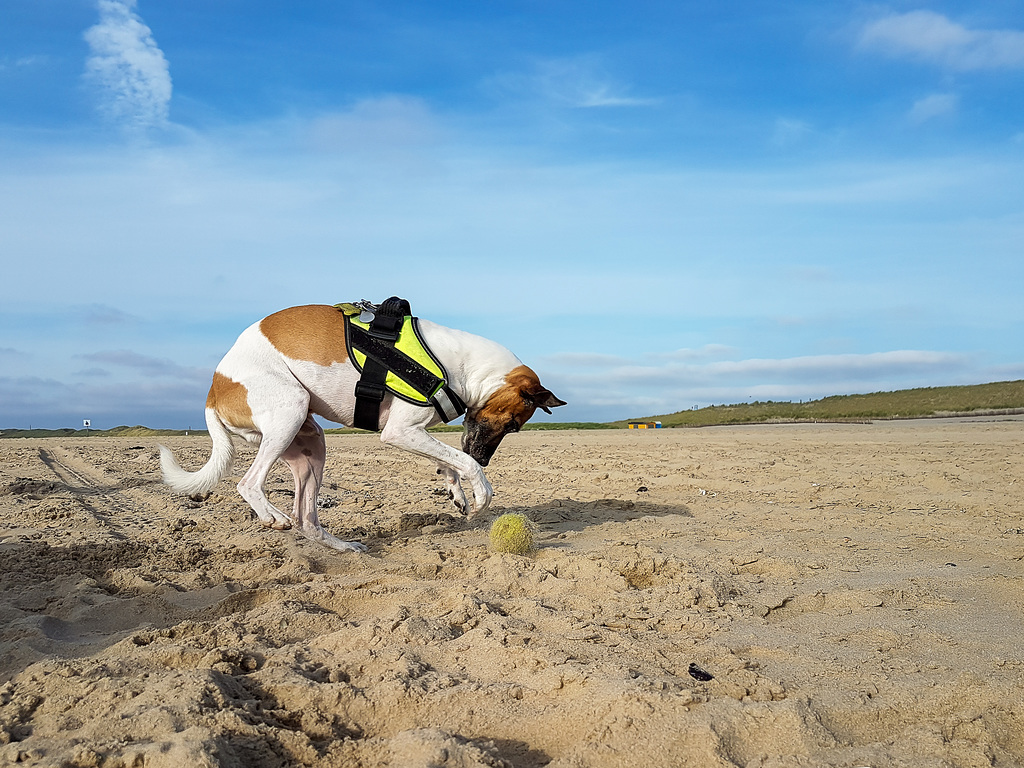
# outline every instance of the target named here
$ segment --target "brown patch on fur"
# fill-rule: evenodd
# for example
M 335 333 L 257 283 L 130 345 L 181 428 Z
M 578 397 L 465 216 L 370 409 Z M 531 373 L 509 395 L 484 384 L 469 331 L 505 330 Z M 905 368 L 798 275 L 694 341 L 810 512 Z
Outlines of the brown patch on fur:
M 505 376 L 505 383 L 494 392 L 476 415 L 477 420 L 486 421 L 503 428 L 514 417 L 520 426 L 528 420 L 536 410 L 536 406 L 524 399 L 524 395 L 545 390 L 536 373 L 524 364 L 515 368 Z
M 247 400 L 248 393 L 245 386 L 215 371 L 205 407 L 214 409 L 218 414 L 223 422 L 237 428 L 256 429 L 253 419 L 252 412 Z
M 308 361 L 327 367 L 333 363 L 345 361 L 349 358 L 346 345 L 344 315 L 336 308 L 325 305 L 308 305 L 286 309 L 264 318 L 260 324 L 261 332 L 279 352 L 292 359 Z

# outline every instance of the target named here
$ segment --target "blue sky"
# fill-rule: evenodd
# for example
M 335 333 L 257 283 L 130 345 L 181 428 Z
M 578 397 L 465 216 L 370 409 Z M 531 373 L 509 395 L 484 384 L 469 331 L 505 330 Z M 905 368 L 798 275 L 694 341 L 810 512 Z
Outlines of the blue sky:
M 199 426 L 211 371 L 243 327 L 288 305 L 405 296 L 418 315 L 496 339 L 517 352 L 568 405 L 549 419 L 609 420 L 754 399 L 797 400 L 836 394 L 1024 378 L 1024 15 L 1018 2 L 532 2 L 242 2 L 238 0 L 4 0 L 0 33 L 0 427 L 144 424 L 156 427 Z

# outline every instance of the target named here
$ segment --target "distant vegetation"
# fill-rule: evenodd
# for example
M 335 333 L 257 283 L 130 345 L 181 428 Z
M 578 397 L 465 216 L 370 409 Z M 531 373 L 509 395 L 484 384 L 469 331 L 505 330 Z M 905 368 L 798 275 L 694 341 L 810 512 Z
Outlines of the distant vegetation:
M 134 437 L 169 436 L 175 436 L 207 434 L 207 430 L 179 430 L 157 429 L 137 425 L 135 426 L 119 426 L 107 430 L 66 428 L 62 429 L 0 429 L 0 438 L 58 437 L 111 437 L 115 436 Z
M 784 402 L 756 402 L 743 404 L 721 405 L 663 415 L 613 422 L 616 427 L 625 427 L 628 421 L 661 421 L 664 427 L 692 427 L 737 424 L 826 421 L 833 422 L 971 415 L 990 413 L 1024 411 L 1024 380 L 979 385 L 925 388 L 857 395 L 834 396 L 802 403 Z
M 616 424 L 589 422 L 566 422 L 562 423 L 540 422 L 528 423 L 522 427 L 524 431 L 548 430 L 592 430 L 613 429 L 622 428 Z
M 581 430 L 625 428 L 629 421 L 662 422 L 663 427 L 695 427 L 736 424 L 801 422 L 851 422 L 872 420 L 977 415 L 992 413 L 1024 413 L 1024 380 L 976 385 L 924 388 L 856 395 L 834 396 L 802 403 L 768 401 L 714 406 L 693 410 L 607 423 L 583 422 L 539 422 L 526 424 L 524 430 Z M 154 429 L 142 426 L 119 426 L 108 430 L 84 429 L 1 429 L 0 438 L 113 436 L 142 437 L 205 435 L 207 430 L 176 430 Z M 325 429 L 326 434 L 362 433 L 354 428 Z M 430 431 L 443 432 L 461 431 L 462 426 L 437 426 Z
M 0 429 L 0 438 L 76 437 L 147 437 L 201 435 L 208 435 L 207 430 L 182 430 L 154 429 L 142 426 L 119 426 L 107 430 L 66 428 L 60 429 Z M 589 422 L 569 422 L 567 423 L 545 423 L 527 424 L 523 429 L 530 430 L 608 429 L 618 429 L 617 425 Z M 325 429 L 325 434 L 368 434 L 362 430 L 341 427 L 337 428 Z M 446 425 L 430 428 L 431 432 L 462 432 L 462 425 Z

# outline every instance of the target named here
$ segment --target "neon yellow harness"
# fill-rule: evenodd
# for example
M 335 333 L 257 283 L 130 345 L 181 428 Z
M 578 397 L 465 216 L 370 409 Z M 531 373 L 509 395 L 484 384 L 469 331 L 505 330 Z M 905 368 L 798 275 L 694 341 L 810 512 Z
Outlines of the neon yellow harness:
M 346 317 L 346 340 L 350 359 L 363 375 L 356 387 L 357 402 L 354 427 L 376 430 L 380 404 L 386 391 L 408 402 L 424 407 L 433 406 L 443 421 L 450 422 L 465 412 L 465 405 L 457 394 L 449 388 L 447 371 L 423 341 L 416 318 L 409 313 L 408 302 L 394 298 L 381 305 L 343 303 L 336 305 Z

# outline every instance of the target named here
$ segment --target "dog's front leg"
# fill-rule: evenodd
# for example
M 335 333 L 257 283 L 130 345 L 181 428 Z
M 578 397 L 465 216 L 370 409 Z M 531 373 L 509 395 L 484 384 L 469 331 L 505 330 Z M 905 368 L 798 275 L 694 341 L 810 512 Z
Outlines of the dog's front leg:
M 440 466 L 437 471 L 445 476 L 446 484 L 449 497 L 457 509 L 462 513 L 466 513 L 468 503 L 461 485 L 460 479 L 458 473 L 454 470 L 445 466 Z
M 389 419 L 381 433 L 382 442 L 434 460 L 446 471 L 450 489 L 457 507 L 460 496 L 465 509 L 468 504 L 459 484 L 460 480 L 468 481 L 472 490 L 474 502 L 472 508 L 467 510 L 467 516 L 471 518 L 484 511 L 489 505 L 493 496 L 493 491 L 480 465 L 469 455 L 436 439 L 426 432 L 426 423 L 414 413 L 411 419 L 400 418 L 399 408 L 393 408 Z M 412 407 L 417 411 L 425 410 Z

